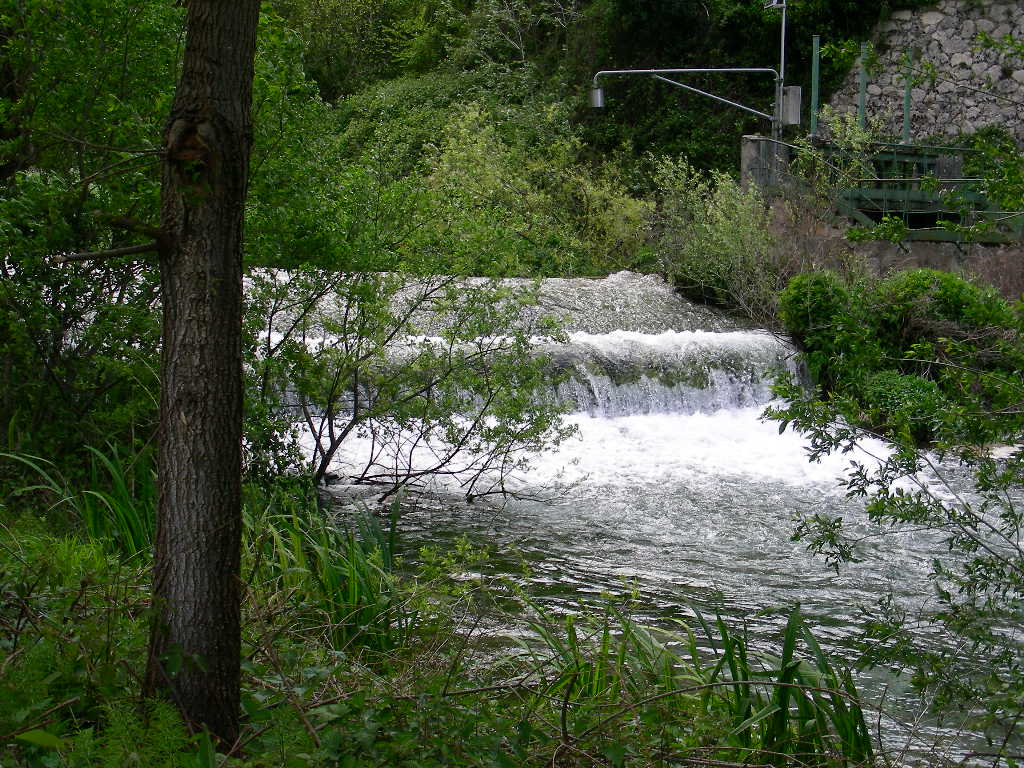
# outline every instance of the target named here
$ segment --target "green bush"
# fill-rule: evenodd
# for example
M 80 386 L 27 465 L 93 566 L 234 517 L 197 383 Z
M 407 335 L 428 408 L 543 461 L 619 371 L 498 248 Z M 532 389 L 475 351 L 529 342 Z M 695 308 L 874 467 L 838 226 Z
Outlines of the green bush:
M 771 212 L 759 192 L 752 187 L 744 188 L 728 174 L 717 172 L 703 173 L 683 158 L 664 157 L 654 161 L 658 198 L 658 206 L 651 229 L 656 234 L 655 251 L 660 268 L 684 294 L 696 300 L 716 304 L 738 313 L 760 326 L 774 327 L 778 324 L 777 305 L 779 292 L 790 278 L 804 267 L 801 256 L 776 247 L 776 240 L 771 231 Z
M 850 301 L 849 292 L 835 273 L 828 271 L 800 274 L 791 280 L 780 297 L 780 315 L 788 331 L 799 341 L 803 343 L 835 328 Z
M 784 326 L 803 350 L 813 380 L 828 392 L 841 386 L 842 382 L 861 379 L 870 370 L 879 367 L 881 354 L 873 333 L 867 328 L 862 295 L 858 287 L 847 286 L 836 273 L 828 271 L 801 274 L 792 279 L 780 296 L 779 311 Z
M 885 370 L 870 375 L 862 384 L 862 397 L 868 408 L 864 418 L 869 427 L 881 431 L 909 434 L 915 443 L 925 443 L 934 436 L 933 423 L 946 401 L 937 383 L 919 376 L 903 374 L 895 370 Z
M 905 346 L 926 337 L 947 336 L 956 337 L 984 327 L 1015 327 L 1016 320 L 1010 307 L 993 289 L 970 282 L 952 274 L 931 269 L 916 269 L 896 273 L 881 282 L 875 295 L 869 298 L 875 306 L 880 338 L 891 353 L 902 355 Z
M 844 415 L 862 425 L 890 434 L 905 434 L 918 444 L 934 439 L 934 421 L 941 407 L 969 399 L 985 409 L 1013 414 L 1023 394 L 1018 372 L 1024 364 L 1024 347 L 1020 342 L 1020 319 L 1013 309 L 992 290 L 947 273 L 925 268 L 896 273 L 881 281 L 846 283 L 830 271 L 799 275 L 791 281 L 780 297 L 780 314 L 786 328 L 803 349 L 811 377 L 824 392 L 845 398 Z

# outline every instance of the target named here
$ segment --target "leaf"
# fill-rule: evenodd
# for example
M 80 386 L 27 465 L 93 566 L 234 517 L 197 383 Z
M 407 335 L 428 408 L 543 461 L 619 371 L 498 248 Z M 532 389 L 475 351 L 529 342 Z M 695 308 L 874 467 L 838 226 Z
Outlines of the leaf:
M 729 736 L 735 736 L 751 728 L 755 725 L 778 712 L 780 708 L 775 702 L 771 702 L 735 727 L 730 732 Z
M 15 739 L 46 748 L 57 749 L 64 749 L 65 745 L 64 740 L 53 734 L 41 729 L 34 729 L 18 735 Z
M 216 768 L 216 754 L 208 731 L 204 731 L 197 736 L 198 746 L 198 751 L 196 755 L 195 764 L 196 768 Z
M 621 766 L 625 764 L 626 746 L 623 744 L 615 743 L 603 749 L 603 754 L 609 761 L 612 766 Z

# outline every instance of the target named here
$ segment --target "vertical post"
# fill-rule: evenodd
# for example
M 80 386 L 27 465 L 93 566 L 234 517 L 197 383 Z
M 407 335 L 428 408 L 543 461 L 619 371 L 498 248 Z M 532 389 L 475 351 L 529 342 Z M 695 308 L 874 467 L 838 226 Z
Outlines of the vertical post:
M 910 144 L 911 138 L 911 117 L 912 95 L 912 74 L 914 58 L 914 51 L 912 47 L 907 53 L 906 58 L 905 84 L 904 93 L 902 144 Z
M 772 130 L 772 142 L 770 182 L 773 185 L 778 183 L 780 175 L 779 158 L 780 143 L 782 136 L 784 83 L 785 73 L 786 16 L 787 12 L 786 0 L 781 0 L 781 7 L 782 13 L 780 39 L 780 64 L 776 83 L 775 106 L 773 111 Z
M 783 0 L 782 5 L 781 37 L 780 42 L 780 57 L 779 76 L 784 86 L 785 74 L 786 52 L 786 34 L 787 12 L 787 6 L 785 0 Z
M 810 133 L 812 137 L 817 137 L 818 120 L 820 77 L 820 36 L 815 34 L 812 38 L 812 71 L 811 94 Z
M 859 68 L 859 86 L 858 109 L 858 126 L 863 130 L 866 126 L 866 100 L 867 78 L 867 61 L 868 46 L 867 42 L 862 42 L 860 56 L 858 60 Z

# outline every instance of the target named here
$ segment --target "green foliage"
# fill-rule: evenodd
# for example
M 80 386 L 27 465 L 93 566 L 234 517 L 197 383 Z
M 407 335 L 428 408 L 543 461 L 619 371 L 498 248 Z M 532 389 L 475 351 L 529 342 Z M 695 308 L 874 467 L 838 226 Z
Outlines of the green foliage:
M 5 527 L 0 533 L 0 653 L 3 657 L 0 679 L 0 741 L 4 742 L 5 759 L 12 758 L 15 765 L 64 765 L 55 750 L 84 755 L 82 760 L 69 763 L 76 766 L 112 764 L 179 765 L 177 752 L 184 739 L 181 724 L 169 706 L 157 705 L 148 715 L 129 713 L 124 694 L 134 686 L 138 671 L 135 666 L 144 658 L 146 601 L 140 583 L 144 572 L 107 555 L 98 544 L 83 543 L 72 537 L 53 537 L 24 522 L 13 531 Z M 138 735 L 140 719 L 151 720 L 157 740 L 137 740 L 126 737 L 129 730 Z
M 321 635 L 321 643 L 337 651 L 356 655 L 360 648 L 380 653 L 403 647 L 418 621 L 417 612 L 406 608 L 395 577 L 395 516 L 388 532 L 383 531 L 371 513 L 365 511 L 359 521 L 363 536 L 359 536 L 327 518 L 317 505 L 311 488 L 304 497 L 279 492 L 266 499 L 252 498 L 246 507 L 244 551 L 246 561 L 251 564 L 251 599 L 259 605 L 272 605 L 285 598 L 292 606 L 280 631 Z
M 949 273 L 930 269 L 917 269 L 895 273 L 880 283 L 873 299 L 880 314 L 878 322 L 883 341 L 892 353 L 900 352 L 915 337 L 923 333 L 949 335 L 967 333 L 992 326 L 1012 328 L 1017 321 L 1013 312 L 1005 301 L 992 288 L 968 281 Z
M 790 333 L 800 340 L 815 339 L 811 343 L 816 347 L 825 345 L 836 333 L 836 324 L 849 304 L 849 293 L 837 274 L 829 271 L 821 271 L 798 275 L 791 280 L 780 298 L 780 316 Z
M 781 318 L 803 349 L 813 378 L 823 391 L 845 400 L 844 415 L 861 424 L 891 431 L 907 428 L 914 439 L 923 443 L 935 438 L 938 428 L 934 421 L 940 412 L 952 419 L 945 402 L 971 398 L 987 410 L 1011 409 L 1020 390 L 1012 383 L 1023 352 L 1019 339 L 1020 318 L 993 290 L 943 272 L 921 269 L 895 273 L 885 280 L 844 285 L 837 275 L 825 271 L 796 277 L 781 295 Z
M 953 276 L 930 270 L 910 270 L 871 284 L 836 286 L 836 277 L 793 280 L 787 300 L 796 306 L 818 307 L 843 331 L 819 336 L 798 310 L 785 316 L 818 368 L 811 371 L 830 384 L 828 390 L 809 393 L 788 381 L 776 391 L 789 402 L 767 414 L 807 435 L 811 460 L 836 451 L 849 452 L 863 438 L 865 429 L 888 441 L 891 451 L 874 462 L 854 461 L 844 484 L 849 496 L 864 499 L 870 520 L 883 532 L 928 531 L 940 540 L 943 552 L 931 562 L 936 602 L 926 610 L 904 604 L 894 596 L 884 597 L 868 616 L 865 631 L 866 663 L 907 670 L 912 680 L 939 707 L 968 705 L 972 711 L 971 726 L 998 735 L 1001 755 L 1017 734 L 1016 714 L 1024 681 L 1019 672 L 1023 648 L 1009 628 L 1021 623 L 1022 572 L 1020 490 L 1024 485 L 1024 465 L 1019 445 L 995 457 L 993 445 L 1019 442 L 1024 385 L 1020 379 L 1023 349 L 1019 313 L 990 290 Z M 796 535 L 835 566 L 865 558 L 862 535 L 852 536 L 842 518 L 820 513 L 800 521 Z M 827 300 L 814 302 L 813 285 L 831 283 L 838 303 L 830 314 Z M 860 356 L 857 345 L 877 351 L 875 355 Z M 936 453 L 925 454 L 917 447 L 929 443 Z M 920 640 L 926 634 L 936 639 L 925 647 Z
M 157 423 L 159 326 L 157 269 L 151 260 L 112 259 L 58 264 L 53 255 L 97 251 L 138 243 L 159 210 L 158 144 L 176 73 L 175 53 L 182 7 L 164 3 L 98 3 L 83 0 L 72 3 L 6 3 L 2 17 L 5 60 L 17 87 L 0 94 L 0 136 L 12 138 L 0 144 L 0 355 L 0 424 L 4 428 L 0 448 L 58 458 L 70 480 L 76 468 L 88 469 L 92 460 L 84 446 L 110 444 L 132 454 L 152 439 Z M 326 167 L 311 161 L 330 141 L 310 142 L 309 134 L 327 135 L 325 110 L 300 72 L 301 44 L 274 16 L 263 16 L 256 76 L 256 130 L 249 248 L 265 260 L 282 252 L 282 233 L 298 247 L 342 252 L 337 227 L 327 227 L 338 209 L 321 185 Z M 281 205 L 289 192 L 295 196 L 295 205 Z M 293 162 L 280 162 L 282 147 Z M 296 190 L 295 179 L 304 179 L 306 186 Z M 17 161 L 6 164 L 8 149 Z
M 847 229 L 845 235 L 850 242 L 884 241 L 894 243 L 901 243 L 906 239 L 910 231 L 904 220 L 900 217 L 885 214 L 879 224 L 869 227 L 852 226 Z
M 827 392 L 832 391 L 845 379 L 857 377 L 859 369 L 877 367 L 881 352 L 874 337 L 866 331 L 860 305 L 853 300 L 847 287 L 838 275 L 830 271 L 809 272 L 794 277 L 779 297 L 780 317 L 785 327 L 804 351 L 807 364 L 813 380 Z
M 733 309 L 756 323 L 770 327 L 776 324 L 778 292 L 798 267 L 776 246 L 770 227 L 771 213 L 754 187 L 744 189 L 730 176 L 720 172 L 702 173 L 685 161 L 662 157 L 654 163 L 660 200 L 652 229 L 659 233 L 656 250 L 660 268 L 686 295 Z
M 20 488 L 12 493 L 11 498 L 28 494 L 34 501 L 47 503 L 48 512 L 57 510 L 83 529 L 90 540 L 105 547 L 107 551 L 126 559 L 149 558 L 155 539 L 155 516 L 157 500 L 156 479 L 148 451 L 127 459 L 120 456 L 116 445 L 110 445 L 106 453 L 87 445 L 91 460 L 88 486 L 84 490 L 76 491 L 54 462 L 37 457 L 18 454 L 0 454 L 1 458 L 27 469 L 34 484 Z
M 469 499 L 503 491 L 506 477 L 523 466 L 530 453 L 567 435 L 561 407 L 542 395 L 551 384 L 543 357 L 534 354 L 532 336 L 557 336 L 557 330 L 541 319 L 522 319 L 536 299 L 531 291 L 503 288 L 498 282 L 446 277 L 404 278 L 398 275 L 306 272 L 289 276 L 278 273 L 252 274 L 250 292 L 255 319 L 250 400 L 271 419 L 263 425 L 261 445 L 273 444 L 275 432 L 286 438 L 296 415 L 304 421 L 315 447 L 305 466 L 316 482 L 322 481 L 339 449 L 358 437 L 369 438 L 374 447 L 345 469 L 348 481 L 379 484 L 383 494 L 433 474 L 462 476 L 461 492 Z
M 126 700 L 105 705 L 98 729 L 85 729 L 76 734 L 65 749 L 70 755 L 67 765 L 75 767 L 110 765 L 133 766 L 153 766 L 157 768 L 191 768 L 198 765 L 198 761 L 187 753 L 191 744 L 176 709 L 169 702 L 149 701 L 140 709 Z
M 906 375 L 894 370 L 886 370 L 868 375 L 861 386 L 861 397 L 868 410 L 863 415 L 864 424 L 874 430 L 892 434 L 908 434 L 915 443 L 925 442 L 934 432 L 934 424 L 946 402 L 937 382 L 915 375 Z
M 969 148 L 977 151 L 965 155 L 964 172 L 984 179 L 982 191 L 991 204 L 1003 211 L 1024 211 L 1024 156 L 1013 136 L 1000 126 L 987 126 L 968 138 Z
M 46 254 L 90 248 L 104 241 L 93 220 L 81 218 L 76 210 L 78 197 L 58 175 L 33 171 L 17 174 L 11 196 L 0 195 L 0 239 L 5 244 L 0 279 L 0 354 L 6 362 L 0 370 L 0 422 L 5 426 L 7 448 L 70 457 L 81 451 L 81 445 L 114 440 L 128 444 L 149 434 L 155 422 L 156 354 L 159 327 L 154 308 L 158 292 L 153 270 L 145 265 L 110 264 L 56 265 L 42 257 Z
M 476 625 L 515 594 L 498 586 L 486 592 L 478 575 L 480 553 L 462 548 L 423 554 L 403 566 L 396 560 L 394 535 L 369 517 L 355 517 L 356 534 L 332 526 L 305 490 L 280 486 L 272 497 L 250 487 L 242 571 L 247 583 L 242 697 L 245 753 L 216 758 L 204 733 L 190 738 L 171 706 L 156 701 L 140 707 L 134 691 L 146 641 L 147 573 L 111 557 L 96 543 L 48 534 L 38 518 L 22 517 L 0 531 L 0 731 L 6 766 L 236 766 L 240 768 L 336 765 L 511 766 L 548 765 L 580 753 L 600 755 L 611 764 L 656 762 L 670 756 L 775 765 L 781 754 L 810 765 L 852 765 L 872 754 L 852 683 L 825 658 L 795 611 L 776 657 L 757 653 L 719 621 L 712 627 L 700 620 L 716 656 L 708 658 L 687 629 L 681 636 L 651 632 L 612 607 L 587 616 L 558 619 L 537 611 L 526 653 L 503 650 L 473 636 Z M 679 657 L 671 646 L 690 648 L 690 660 Z
M 744 637 L 734 634 L 720 617 L 712 625 L 697 611 L 696 618 L 714 655 L 699 651 L 694 633 L 684 625 L 684 636 L 657 635 L 631 622 L 616 610 L 593 618 L 569 616 L 559 622 L 541 612 L 535 629 L 543 645 L 533 652 L 539 663 L 553 665 L 554 677 L 540 693 L 550 700 L 573 704 L 569 712 L 563 704 L 563 738 L 572 748 L 608 755 L 613 765 L 627 756 L 642 759 L 652 747 L 677 759 L 736 761 L 754 765 L 787 765 L 795 761 L 805 765 L 859 766 L 871 761 L 874 748 L 850 673 L 836 670 L 804 623 L 797 606 L 789 615 L 779 656 L 753 651 Z M 690 660 L 683 660 L 669 650 L 666 642 L 690 648 Z M 622 702 L 618 708 L 607 714 L 608 698 Z M 802 640 L 805 653 L 797 654 Z

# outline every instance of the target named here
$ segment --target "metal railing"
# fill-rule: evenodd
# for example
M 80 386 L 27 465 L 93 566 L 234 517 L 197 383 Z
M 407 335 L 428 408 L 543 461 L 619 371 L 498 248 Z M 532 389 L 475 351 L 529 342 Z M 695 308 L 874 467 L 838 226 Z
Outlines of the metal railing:
M 964 175 L 964 158 L 976 150 L 952 147 L 875 143 L 864 152 L 847 152 L 827 143 L 810 150 L 763 137 L 744 137 L 741 167 L 743 182 L 756 185 L 768 198 L 782 194 L 788 189 L 815 183 L 834 188 L 834 207 L 837 214 L 860 226 L 873 227 L 889 217 L 901 220 L 907 229 L 905 240 L 916 241 L 1001 243 L 1024 240 L 1024 212 L 1001 210 L 983 195 L 983 178 Z M 813 161 L 813 180 L 792 171 L 792 160 Z

